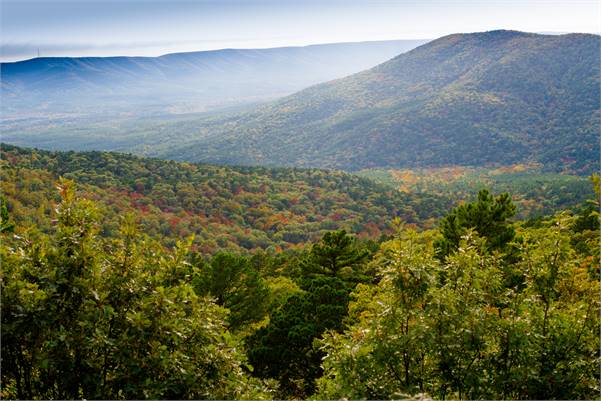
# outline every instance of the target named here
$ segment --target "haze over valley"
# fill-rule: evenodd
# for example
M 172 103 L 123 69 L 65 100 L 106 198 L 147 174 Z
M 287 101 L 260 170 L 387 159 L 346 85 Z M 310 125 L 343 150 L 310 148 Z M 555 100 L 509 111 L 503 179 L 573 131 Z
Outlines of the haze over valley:
M 426 40 L 392 40 L 360 43 L 343 43 L 263 49 L 230 49 L 170 54 L 157 57 L 43 57 L 15 62 L 1 63 L 3 104 L 2 109 L 5 118 L 19 118 L 37 116 L 52 117 L 56 115 L 84 117 L 98 113 L 113 114 L 122 113 L 147 115 L 153 113 L 178 114 L 211 110 L 272 99 L 286 95 L 312 85 L 348 75 L 369 68 L 426 42 Z

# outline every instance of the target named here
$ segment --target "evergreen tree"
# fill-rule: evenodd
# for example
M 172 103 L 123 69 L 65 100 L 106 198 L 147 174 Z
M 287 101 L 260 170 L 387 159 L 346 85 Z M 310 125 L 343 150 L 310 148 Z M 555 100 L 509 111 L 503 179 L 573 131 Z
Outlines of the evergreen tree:
M 436 242 L 436 255 L 441 260 L 458 249 L 461 238 L 471 229 L 476 231 L 481 237 L 486 239 L 486 247 L 491 250 L 504 248 L 515 236 L 515 231 L 509 219 L 515 215 L 516 208 L 507 192 L 495 197 L 483 188 L 478 194 L 478 201 L 461 205 L 453 209 L 446 217 L 442 219 L 439 228 L 443 238 Z
M 7 232 L 14 232 L 15 224 L 11 221 L 8 209 L 6 203 L 6 199 L 2 196 L 0 196 L 0 233 Z
M 347 314 L 349 295 L 357 280 L 362 279 L 363 266 L 368 256 L 368 252 L 358 248 L 355 238 L 342 230 L 326 233 L 319 242 L 313 245 L 309 253 L 302 263 L 303 275 L 300 280 L 300 287 L 304 292 L 291 296 L 286 302 L 271 318 L 269 325 L 257 331 L 248 341 L 249 349 L 248 353 L 249 359 L 259 377 L 276 378 L 280 383 L 280 396 L 305 398 L 312 394 L 315 388 L 315 381 L 321 374 L 321 359 L 324 353 L 314 346 L 314 342 L 327 330 L 341 331 L 343 327 L 343 321 Z
M 320 241 L 312 246 L 308 258 L 304 260 L 303 267 L 303 271 L 305 275 L 317 274 L 330 276 L 348 280 L 355 280 L 360 279 L 363 273 L 361 269 L 367 259 L 369 252 L 365 249 L 361 249 L 357 246 L 355 238 L 347 233 L 345 230 L 326 232 Z
M 193 284 L 198 294 L 214 297 L 217 304 L 226 308 L 230 311 L 228 318 L 229 326 L 235 330 L 240 330 L 251 323 L 260 321 L 266 314 L 266 303 L 268 299 L 268 290 L 261 277 L 247 257 L 221 252 L 213 256 L 209 264 L 202 263 L 200 270 L 194 279 Z
M 320 365 L 323 354 L 318 348 L 314 347 L 314 340 L 320 337 L 325 330 L 341 330 L 343 319 L 347 311 L 349 288 L 343 281 L 335 277 L 321 276 L 305 280 L 301 286 L 304 292 L 289 298 L 284 306 L 272 316 L 269 325 L 257 331 L 247 340 L 249 361 L 258 377 L 278 379 L 280 386 L 279 398 L 306 398 L 314 392 L 316 379 L 322 374 Z

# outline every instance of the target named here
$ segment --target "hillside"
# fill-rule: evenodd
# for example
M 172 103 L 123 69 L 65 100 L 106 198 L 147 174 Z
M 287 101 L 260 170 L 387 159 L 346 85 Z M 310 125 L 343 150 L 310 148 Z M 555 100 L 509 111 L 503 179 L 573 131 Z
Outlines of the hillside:
M 543 35 L 509 31 L 492 31 L 482 33 L 450 35 L 428 43 L 364 72 L 309 88 L 255 111 L 216 121 L 199 121 L 196 129 L 180 133 L 178 142 L 163 142 L 144 147 L 144 152 L 166 158 L 223 163 L 309 166 L 356 170 L 364 168 L 502 164 L 507 165 L 522 162 L 541 162 L 546 169 L 590 172 L 599 165 L 600 82 L 599 78 L 600 36 L 587 34 Z M 133 147 L 133 151 L 142 151 L 142 147 Z
M 509 192 L 512 196 L 512 201 L 517 205 L 517 217 L 524 219 L 549 215 L 563 209 L 572 209 L 595 197 L 590 181 L 590 177 L 545 172 L 542 165 L 526 165 L 518 164 L 494 168 L 478 167 L 463 167 L 459 166 L 449 167 L 402 169 L 370 169 L 359 171 L 359 175 L 390 186 L 405 193 L 417 195 L 423 194 L 438 195 L 450 198 L 457 202 L 469 202 L 480 189 L 486 188 L 495 193 Z
M 355 43 L 340 43 L 308 46 L 260 49 L 230 49 L 170 54 L 157 57 L 46 57 L 0 64 L 2 76 L 2 110 L 6 119 L 42 115 L 77 116 L 84 114 L 127 112 L 146 113 L 152 112 L 171 113 L 198 112 L 283 96 L 311 85 L 348 75 L 376 65 L 425 42 L 424 40 L 398 40 Z
M 48 152 L 1 145 L 1 167 L 2 194 L 7 198 L 9 211 L 19 226 L 34 226 L 43 230 L 50 229 L 45 222 L 51 214 L 58 195 L 55 187 L 59 176 L 74 179 L 85 197 L 99 201 L 104 207 L 102 234 L 110 238 L 118 231 L 119 217 L 132 211 L 141 222 L 144 232 L 168 245 L 194 234 L 196 247 L 207 253 L 225 249 L 247 252 L 259 248 L 285 249 L 302 247 L 303 243 L 317 239 L 326 231 L 344 228 L 365 238 L 377 240 L 382 234 L 390 233 L 389 221 L 396 216 L 408 223 L 433 224 L 430 218 L 440 216 L 452 203 L 441 196 L 407 195 L 370 180 L 338 171 L 252 167 L 227 167 L 166 161 L 105 152 Z

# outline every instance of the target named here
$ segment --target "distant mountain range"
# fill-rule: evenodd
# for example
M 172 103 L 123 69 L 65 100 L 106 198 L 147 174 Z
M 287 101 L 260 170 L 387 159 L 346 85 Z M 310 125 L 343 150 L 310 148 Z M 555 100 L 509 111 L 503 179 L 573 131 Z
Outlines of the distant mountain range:
M 352 74 L 376 65 L 426 42 L 425 40 L 395 40 L 371 42 L 326 44 L 302 47 L 290 47 L 263 49 L 230 49 L 171 54 L 158 57 L 46 57 L 0 64 L 2 82 L 3 114 L 7 117 L 19 117 L 31 115 L 74 114 L 106 112 L 170 112 L 179 113 L 212 110 L 227 106 L 267 100 L 290 94 L 311 85 Z
M 94 120 L 72 121 L 63 117 L 7 119 L 3 109 L 2 138 L 7 143 L 53 149 L 111 150 L 178 160 L 240 165 L 264 165 L 333 168 L 351 171 L 373 168 L 506 165 L 526 162 L 542 164 L 544 169 L 585 174 L 598 170 L 601 109 L 600 100 L 600 36 L 588 34 L 544 35 L 504 30 L 445 36 L 403 53 L 417 42 L 387 42 L 257 50 L 231 50 L 166 56 L 158 58 L 60 59 L 55 66 L 49 58 L 2 66 L 3 78 L 3 108 L 24 102 L 35 93 L 52 110 L 52 104 L 98 103 L 98 108 L 113 106 L 109 92 L 126 105 L 156 104 L 139 108 L 148 115 L 101 116 Z M 310 87 L 273 102 L 234 110 L 166 118 L 161 115 L 173 99 L 182 101 L 191 91 L 206 91 L 206 100 L 192 100 L 195 106 L 207 108 L 210 100 L 222 105 L 268 97 L 351 70 L 357 70 L 393 52 L 402 54 L 371 69 Z M 135 97 L 133 93 L 155 90 L 163 84 L 173 95 Z M 179 84 L 197 72 L 198 84 Z M 141 82 L 149 82 L 148 88 L 140 88 Z
M 526 161 L 541 162 L 549 169 L 588 172 L 598 169 L 599 157 L 600 85 L 600 36 L 587 34 L 543 35 L 511 31 L 493 31 L 481 33 L 450 35 L 428 43 L 364 72 L 312 87 L 251 112 L 216 121 L 198 122 L 198 128 L 185 139 L 156 147 L 154 154 L 167 158 L 230 164 L 255 164 L 309 166 L 354 170 L 377 167 L 508 164 Z

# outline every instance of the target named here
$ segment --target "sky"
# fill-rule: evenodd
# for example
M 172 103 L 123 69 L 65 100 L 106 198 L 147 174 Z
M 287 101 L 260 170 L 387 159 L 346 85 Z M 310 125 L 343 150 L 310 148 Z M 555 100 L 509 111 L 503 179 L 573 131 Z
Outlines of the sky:
M 432 39 L 452 33 L 506 29 L 552 33 L 578 32 L 601 33 L 601 0 L 387 0 L 278 0 L 103 0 L 36 0 L 0 0 L 0 61 L 11 61 L 35 57 L 39 48 L 40 56 L 99 56 L 122 55 L 155 56 L 168 53 L 229 48 L 259 48 L 341 42 L 398 39 Z

